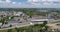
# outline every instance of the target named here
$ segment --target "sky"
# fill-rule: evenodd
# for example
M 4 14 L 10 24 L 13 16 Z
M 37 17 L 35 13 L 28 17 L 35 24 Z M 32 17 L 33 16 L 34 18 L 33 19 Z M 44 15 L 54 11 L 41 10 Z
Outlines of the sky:
M 60 8 L 60 0 L 0 0 L 0 8 Z

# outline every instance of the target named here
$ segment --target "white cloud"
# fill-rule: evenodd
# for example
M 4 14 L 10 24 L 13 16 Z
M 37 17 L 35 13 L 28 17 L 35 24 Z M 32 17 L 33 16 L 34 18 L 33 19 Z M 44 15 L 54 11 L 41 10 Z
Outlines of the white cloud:
M 60 2 L 60 0 L 28 0 L 28 2 Z
M 60 3 L 60 0 L 29 0 L 25 3 L 24 1 L 24 3 L 20 2 L 13 2 L 10 0 L 2 1 L 0 0 L 0 4 L 2 4 L 1 7 L 14 7 L 15 8 L 20 7 L 18 8 L 23 7 L 29 7 L 27 8 L 32 7 L 32 8 L 35 7 L 33 8 L 40 7 L 54 7 L 55 4 L 57 8 L 58 5 L 57 4 L 59 1 Z M 55 1 L 56 3 L 54 3 Z M 60 4 L 59 3 L 59 5 L 60 5 Z
M 16 4 L 16 2 L 12 2 L 12 4 Z
M 10 0 L 6 0 L 4 1 L 0 0 L 0 4 L 21 4 L 21 2 L 13 2 Z
M 56 4 L 60 3 L 60 0 L 29 0 L 26 2 L 37 5 L 39 4 L 37 3 L 43 3 L 41 4 L 48 5 L 53 4 L 53 5 Z M 37 4 L 35 4 L 36 2 Z M 54 3 L 54 2 L 55 2 L 56 3 Z
M 56 2 L 60 1 L 60 0 L 46 0 L 49 1 Z
M 4 4 L 5 3 L 10 4 L 12 2 L 10 0 L 6 0 L 4 1 L 0 0 L 0 4 Z
M 12 2 L 10 0 L 6 0 L 7 4 L 8 3 Z
M 42 0 L 28 0 L 28 2 L 40 2 Z

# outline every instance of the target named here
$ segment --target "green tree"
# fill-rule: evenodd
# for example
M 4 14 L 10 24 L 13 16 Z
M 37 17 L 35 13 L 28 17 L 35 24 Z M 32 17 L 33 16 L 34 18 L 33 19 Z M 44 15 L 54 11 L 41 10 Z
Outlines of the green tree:
M 2 26 L 5 22 L 5 18 L 3 18 L 0 20 L 2 22 Z
M 20 30 L 19 28 L 15 28 L 17 32 L 21 31 Z
M 42 25 L 41 23 L 42 29 L 41 27 L 40 32 L 47 32 L 48 28 L 48 26 L 46 26 L 47 22 L 48 21 L 44 21 Z
M 44 27 L 47 23 L 47 21 L 44 21 L 43 25 Z
M 6 32 L 13 32 L 13 29 L 8 29 L 8 31 Z
M 27 13 L 30 17 L 31 19 L 33 15 L 33 11 L 28 11 L 28 13 Z

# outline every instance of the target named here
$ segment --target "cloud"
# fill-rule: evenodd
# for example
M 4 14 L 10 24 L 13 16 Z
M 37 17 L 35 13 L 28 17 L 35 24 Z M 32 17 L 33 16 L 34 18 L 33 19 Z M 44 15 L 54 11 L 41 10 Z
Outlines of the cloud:
M 18 4 L 16 2 L 12 2 L 12 4 Z
M 14 2 L 11 0 L 2 1 L 0 0 L 0 7 L 8 7 L 12 8 L 10 7 L 19 8 L 24 8 L 22 7 L 27 8 L 35 8 L 48 7 L 59 7 L 60 3 L 60 0 L 28 0 L 25 2 Z
M 8 3 L 12 2 L 10 0 L 6 0 L 7 4 Z
M 48 4 L 60 3 L 60 0 L 29 0 L 26 2 L 33 3 L 37 3 Z
M 42 0 L 28 0 L 28 2 L 40 2 Z
M 30 2 L 36 2 L 47 1 L 52 2 L 56 1 L 56 2 L 60 1 L 60 0 L 27 0 Z
M 0 4 L 4 4 L 5 3 L 10 4 L 12 2 L 10 0 L 6 0 L 4 1 L 0 0 Z

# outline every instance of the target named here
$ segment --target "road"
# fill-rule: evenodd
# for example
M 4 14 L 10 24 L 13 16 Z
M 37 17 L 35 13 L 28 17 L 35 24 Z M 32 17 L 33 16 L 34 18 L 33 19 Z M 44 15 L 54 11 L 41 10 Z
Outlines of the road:
M 21 27 L 28 26 L 36 24 L 42 24 L 44 22 L 42 21 L 43 22 L 37 21 L 8 21 L 8 24 L 4 24 L 0 30 L 3 30 L 15 28 L 17 27 L 17 28 Z M 11 25 L 12 25 L 12 27 L 7 27 Z M 23 23 L 18 23 L 21 22 Z M 45 20 L 45 19 L 44 18 L 44 20 Z M 3 27 L 4 27 L 4 28 L 3 29 Z
M 7 23 L 9 24 L 3 24 L 5 25 L 1 26 L 2 28 L 0 30 L 4 30 L 8 29 L 17 28 L 21 27 L 28 26 L 36 24 L 42 24 L 44 22 L 37 22 L 25 21 L 26 22 L 22 21 L 22 23 L 19 23 L 19 21 L 16 22 L 12 21 L 10 22 Z M 12 25 L 12 27 L 7 27 L 10 25 Z M 4 27 L 4 28 L 3 29 L 3 27 Z
M 4 28 L 0 29 L 0 30 L 4 30 L 16 28 L 27 26 L 30 26 L 32 24 L 25 24 L 23 25 L 19 25 L 7 28 Z M 34 24 L 33 23 L 33 25 L 34 25 Z

